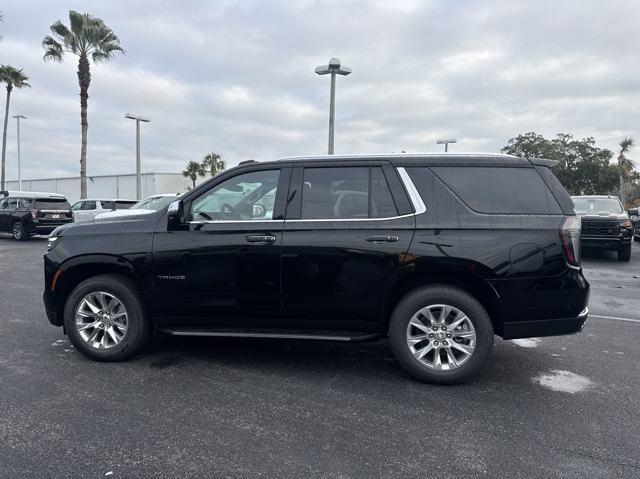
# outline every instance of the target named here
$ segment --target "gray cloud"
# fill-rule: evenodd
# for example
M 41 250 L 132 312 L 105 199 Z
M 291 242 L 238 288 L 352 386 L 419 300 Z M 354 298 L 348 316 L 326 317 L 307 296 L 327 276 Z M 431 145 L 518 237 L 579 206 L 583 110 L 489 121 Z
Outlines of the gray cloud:
M 94 67 L 89 109 L 88 174 L 127 173 L 133 171 L 134 124 L 122 116 L 129 111 L 150 116 L 153 122 L 142 127 L 144 171 L 180 171 L 187 160 L 198 159 L 209 151 L 221 152 L 231 165 L 246 159 L 271 159 L 286 155 L 324 153 L 327 144 L 328 79 L 315 76 L 313 67 L 336 55 L 353 68 L 353 74 L 338 81 L 336 151 L 344 152 L 439 151 L 434 141 L 443 135 L 459 138 L 455 151 L 498 151 L 512 135 L 532 129 L 548 135 L 563 132 L 596 137 L 600 146 L 614 149 L 622 135 L 639 138 L 640 64 L 638 56 L 640 9 L 626 2 L 577 0 L 524 2 L 502 1 L 251 1 L 183 2 L 133 0 L 81 6 L 101 18 L 119 35 L 128 55 Z M 43 63 L 40 42 L 55 19 L 67 20 L 67 11 L 80 5 L 42 1 L 8 1 L 1 7 L 6 20 L 1 24 L 0 61 L 25 69 L 34 88 L 13 94 L 11 112 L 28 115 L 23 130 L 23 177 L 77 176 L 80 144 L 79 105 L 75 58 L 69 55 L 63 64 Z M 9 124 L 7 177 L 16 177 L 15 124 Z

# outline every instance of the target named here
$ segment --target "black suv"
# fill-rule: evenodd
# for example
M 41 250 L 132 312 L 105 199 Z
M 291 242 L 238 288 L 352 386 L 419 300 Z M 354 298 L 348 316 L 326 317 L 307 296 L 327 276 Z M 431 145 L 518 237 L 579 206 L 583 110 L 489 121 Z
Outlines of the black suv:
M 631 256 L 631 242 L 633 234 L 633 224 L 618 198 L 614 196 L 593 196 L 572 196 L 576 214 L 580 216 L 582 225 L 581 232 L 581 243 L 583 247 L 616 251 L 618 260 L 629 261 Z
M 249 162 L 220 174 L 156 213 L 61 227 L 52 234 L 45 258 L 45 305 L 51 324 L 64 327 L 74 345 L 87 356 L 100 361 L 124 360 L 140 350 L 155 329 L 170 335 L 257 337 L 360 341 L 388 337 L 396 359 L 417 379 L 439 383 L 461 382 L 476 372 L 491 353 L 495 333 L 506 339 L 580 332 L 587 315 L 589 288 L 579 264 L 579 224 L 570 197 L 549 169 L 554 162 L 497 155 L 386 155 L 289 158 L 274 162 Z
M 70 204 L 64 196 L 56 193 L 14 192 L 2 192 L 5 197 L 0 200 L 0 232 L 10 232 L 16 240 L 26 240 L 37 234 L 47 235 L 59 226 L 73 221 Z

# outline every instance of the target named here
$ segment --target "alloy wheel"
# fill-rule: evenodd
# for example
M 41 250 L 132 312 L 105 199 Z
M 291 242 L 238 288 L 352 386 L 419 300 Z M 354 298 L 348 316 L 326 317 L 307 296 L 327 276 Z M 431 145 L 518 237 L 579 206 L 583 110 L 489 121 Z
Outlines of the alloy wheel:
M 434 370 L 452 370 L 461 366 L 469 360 L 473 355 L 476 343 L 476 334 L 474 326 L 466 314 L 459 309 L 450 305 L 442 304 L 434 304 L 422 308 L 414 314 L 407 325 L 406 340 L 411 353 L 420 364 Z
M 113 294 L 102 291 L 96 291 L 85 295 L 78 304 L 75 314 L 75 323 L 78 334 L 87 344 L 96 349 L 108 349 L 120 344 L 126 335 L 129 324 L 127 311 L 122 301 Z

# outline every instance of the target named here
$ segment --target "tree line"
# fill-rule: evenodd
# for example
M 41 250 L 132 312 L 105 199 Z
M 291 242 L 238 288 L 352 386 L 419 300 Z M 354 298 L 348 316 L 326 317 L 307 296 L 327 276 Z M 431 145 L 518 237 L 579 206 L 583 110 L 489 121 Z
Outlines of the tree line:
M 571 195 L 617 194 L 624 205 L 630 206 L 640 202 L 640 175 L 635 170 L 635 164 L 628 156 L 634 143 L 632 138 L 625 138 L 620 141 L 616 158 L 613 163 L 614 152 L 596 146 L 594 137 L 578 139 L 569 134 L 561 133 L 554 138 L 546 138 L 542 135 L 534 132 L 526 132 L 510 139 L 501 152 L 525 158 L 544 158 L 559 161 L 552 170 Z

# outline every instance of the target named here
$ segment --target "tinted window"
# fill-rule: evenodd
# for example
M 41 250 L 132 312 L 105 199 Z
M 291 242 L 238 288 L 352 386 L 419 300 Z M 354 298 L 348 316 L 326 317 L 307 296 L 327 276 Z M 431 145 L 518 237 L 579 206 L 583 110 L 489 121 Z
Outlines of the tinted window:
M 209 190 L 194 201 L 191 210 L 191 217 L 193 221 L 200 221 L 269 220 L 273 219 L 273 212 L 277 187 L 281 170 L 264 170 L 241 174 L 226 180 Z
M 82 210 L 95 210 L 96 208 L 96 202 L 94 201 L 85 201 L 82 207 Z
M 397 210 L 387 182 L 381 167 L 371 168 L 371 218 L 380 218 L 397 216 Z
M 128 209 L 132 207 L 136 202 L 134 201 L 116 201 L 115 204 L 115 209 L 117 210 L 124 209 Z M 113 209 L 113 206 L 109 206 L 109 208 Z
M 37 199 L 35 203 L 35 209 L 44 210 L 70 210 L 70 205 L 66 199 Z
M 369 167 L 334 167 L 330 168 L 304 168 L 301 219 L 337 219 L 368 218 L 369 212 L 368 200 L 369 178 Z
M 8 209 L 16 209 L 17 205 L 17 199 L 15 198 L 10 198 L 5 200 L 5 208 Z
M 552 193 L 565 213 L 570 215 L 574 210 L 574 205 L 571 198 L 562 184 L 555 175 L 551 169 L 551 168 L 543 166 L 536 166 L 537 169 L 549 187 Z
M 483 167 L 432 167 L 432 171 L 438 175 L 469 208 L 481 213 L 510 214 L 562 214 L 559 205 L 536 170 L 531 168 Z

